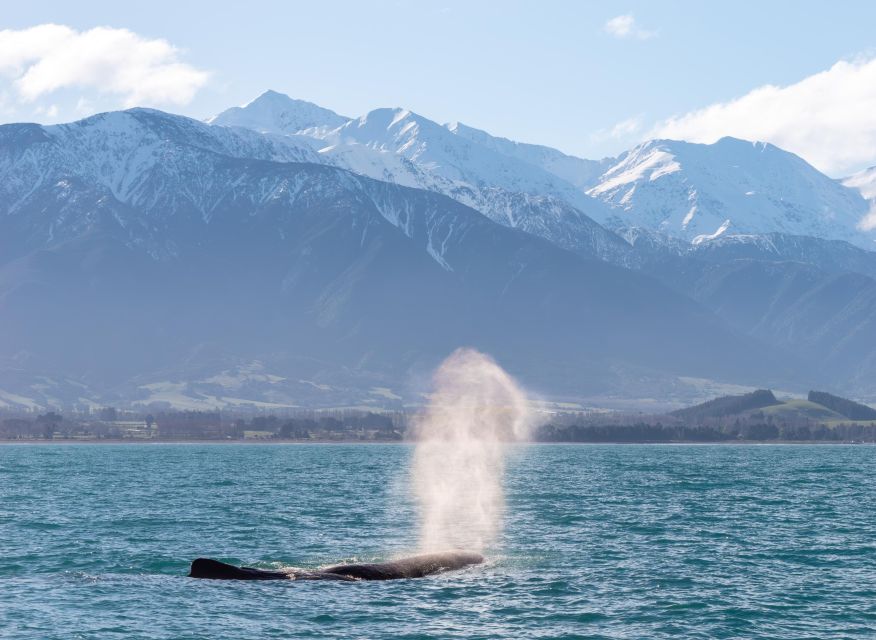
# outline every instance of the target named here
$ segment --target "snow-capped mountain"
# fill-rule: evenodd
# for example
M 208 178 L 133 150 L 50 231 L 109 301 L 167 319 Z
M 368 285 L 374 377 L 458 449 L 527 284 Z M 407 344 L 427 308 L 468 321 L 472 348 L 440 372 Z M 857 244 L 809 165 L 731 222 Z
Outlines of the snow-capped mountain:
M 443 126 L 403 109 L 379 109 L 354 120 L 270 91 L 249 105 L 221 115 L 208 124 L 146 108 L 103 114 L 65 125 L 0 125 L 0 405 L 26 407 L 62 397 L 86 405 L 110 394 L 144 403 L 178 400 L 188 407 L 227 406 L 250 402 L 266 406 L 374 401 L 370 389 L 396 389 L 409 372 L 424 371 L 459 343 L 479 346 L 493 353 L 514 372 L 546 392 L 620 392 L 632 379 L 664 382 L 682 374 L 756 384 L 813 384 L 826 374 L 837 386 L 851 380 L 863 396 L 875 372 L 876 252 L 857 222 L 867 214 L 867 172 L 845 186 L 778 148 L 728 139 L 710 146 L 653 140 L 612 161 L 588 162 L 545 147 L 515 143 L 460 124 Z M 820 334 L 821 318 L 833 328 Z
M 250 129 L 263 133 L 290 135 L 310 130 L 335 129 L 350 120 L 330 110 L 306 101 L 293 99 L 283 94 L 268 90 L 252 101 L 240 107 L 234 107 L 206 120 L 208 124 Z
M 457 122 L 447 125 L 448 130 L 457 135 L 506 156 L 515 158 L 541 168 L 573 185 L 583 191 L 592 186 L 601 174 L 610 167 L 611 158 L 599 161 L 584 159 L 569 155 L 547 146 L 523 143 L 493 136 L 486 132 Z
M 274 139 L 248 130 L 211 127 L 195 120 L 148 109 L 132 109 L 127 111 L 101 114 L 70 124 L 43 126 L 26 124 L 0 126 L 0 198 L 9 223 L 36 225 L 26 237 L 7 234 L 0 238 L 0 246 L 13 255 L 22 253 L 48 239 L 76 233 L 110 210 L 129 237 L 128 242 L 142 247 L 156 256 L 174 254 L 174 243 L 162 236 L 159 218 L 178 213 L 183 209 L 195 211 L 207 219 L 216 203 L 203 199 L 210 177 L 199 170 L 198 163 L 203 155 L 291 162 L 313 162 L 319 159 L 309 144 L 287 136 Z M 43 205 L 54 214 L 30 219 L 18 213 L 33 206 L 37 197 L 49 198 Z M 149 220 L 141 215 L 143 210 L 156 213 Z M 90 208 L 82 215 L 83 199 L 87 199 Z M 234 184 L 226 184 L 225 188 L 233 192 Z M 176 188 L 185 182 L 186 189 Z
M 377 109 L 327 134 L 324 139 L 332 145 L 319 152 L 331 158 L 333 163 L 365 175 L 442 193 L 479 211 L 500 224 L 526 231 L 583 254 L 613 259 L 629 249 L 614 236 L 593 221 L 593 215 L 601 215 L 602 205 L 556 175 L 537 166 L 496 151 L 417 114 L 403 109 Z
M 628 244 L 604 229 L 640 228 L 696 244 L 731 235 L 740 237 L 774 233 L 842 240 L 873 250 L 876 233 L 863 227 L 870 207 L 857 188 L 867 189 L 874 174 L 864 172 L 841 183 L 823 175 L 803 160 L 772 145 L 725 138 L 711 145 L 662 140 L 645 142 L 615 159 L 585 160 L 543 146 L 514 142 L 459 123 L 441 125 L 405 109 L 378 109 L 352 120 L 310 104 L 269 91 L 246 107 L 229 110 L 209 121 L 215 124 L 297 136 L 299 147 L 308 138 L 323 162 L 384 181 L 442 193 L 476 209 L 498 223 L 532 233 L 578 253 L 630 266 L 638 261 Z
M 523 230 L 545 238 L 560 246 L 587 256 L 622 262 L 629 249 L 625 243 L 592 219 L 608 215 L 603 205 L 576 186 L 586 184 L 598 170 L 600 163 L 573 158 L 550 148 L 513 143 L 461 125 L 441 125 L 406 109 L 377 109 L 359 118 L 348 120 L 331 129 L 339 116 L 329 111 L 320 119 L 314 117 L 314 106 L 271 92 L 245 107 L 227 111 L 211 119 L 209 123 L 226 126 L 243 126 L 257 131 L 293 133 L 313 138 L 323 162 L 380 180 L 441 193 L 475 209 L 502 225 Z M 307 123 L 302 128 L 278 127 L 275 111 L 281 111 L 288 122 Z
M 623 389 L 620 368 L 632 367 L 652 377 L 756 378 L 764 383 L 793 375 L 781 362 L 764 371 L 755 363 L 766 347 L 736 334 L 704 308 L 646 276 L 599 261 L 587 260 L 532 235 L 501 225 L 445 195 L 379 181 L 332 166 L 305 161 L 313 149 L 238 129 L 215 127 L 156 111 L 136 109 L 51 127 L 25 124 L 0 126 L 0 389 L 26 403 L 42 384 L 44 398 L 63 391 L 93 401 L 77 384 L 101 395 L 139 402 L 184 402 L 290 404 L 328 388 L 397 388 L 461 344 L 484 348 L 534 387 L 563 395 Z M 226 372 L 249 370 L 246 384 L 232 385 Z M 50 390 L 41 377 L 57 381 Z
M 752 143 L 732 138 L 724 138 L 711 145 L 664 140 L 648 141 L 623 154 L 588 192 L 613 208 L 608 219 L 597 219 L 611 227 L 642 227 L 696 243 L 713 239 L 726 234 L 753 234 L 775 233 L 843 240 L 873 250 L 875 235 L 860 228 L 869 206 L 859 193 L 822 174 L 799 157 L 766 143 Z

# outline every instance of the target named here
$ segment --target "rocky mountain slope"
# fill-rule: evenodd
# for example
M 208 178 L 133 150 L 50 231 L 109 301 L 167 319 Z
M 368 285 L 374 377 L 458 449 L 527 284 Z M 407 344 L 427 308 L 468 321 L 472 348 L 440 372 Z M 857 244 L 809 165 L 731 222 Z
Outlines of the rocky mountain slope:
M 794 370 L 779 354 L 766 369 L 761 362 L 770 349 L 734 332 L 706 309 L 648 277 L 602 262 L 584 259 L 533 235 L 505 227 L 445 195 L 378 181 L 314 161 L 311 147 L 234 128 L 215 127 L 156 111 L 136 109 L 57 126 L 11 125 L 0 127 L 0 309 L 5 327 L 0 339 L 0 386 L 9 398 L 53 397 L 61 402 L 158 402 L 192 407 L 249 403 L 259 406 L 377 402 L 376 396 L 417 398 L 426 371 L 456 346 L 471 345 L 488 351 L 535 389 L 562 396 L 622 392 L 629 370 L 660 380 L 683 375 L 732 380 L 792 381 Z
M 209 120 L 214 125 L 244 127 L 257 131 L 293 133 L 300 137 L 309 137 L 325 163 L 383 181 L 442 193 L 481 212 L 499 224 L 529 232 L 583 255 L 623 263 L 630 247 L 593 220 L 609 216 L 604 206 L 581 189 L 598 171 L 600 164 L 567 156 L 550 148 L 513 143 L 461 125 L 441 125 L 406 109 L 376 109 L 359 118 L 339 122 L 335 114 L 327 110 L 321 124 L 313 116 L 317 107 L 268 91 L 247 106 L 226 111 Z M 297 130 L 288 126 L 288 121 L 307 125 Z M 587 176 L 579 175 L 580 168 Z
M 732 138 L 724 138 L 710 145 L 664 140 L 646 142 L 623 154 L 587 192 L 613 208 L 609 219 L 596 219 L 612 227 L 640 227 L 697 244 L 724 235 L 777 233 L 845 241 L 873 251 L 876 235 L 860 227 L 870 207 L 858 192 L 822 174 L 797 156 L 766 143 L 752 143 Z

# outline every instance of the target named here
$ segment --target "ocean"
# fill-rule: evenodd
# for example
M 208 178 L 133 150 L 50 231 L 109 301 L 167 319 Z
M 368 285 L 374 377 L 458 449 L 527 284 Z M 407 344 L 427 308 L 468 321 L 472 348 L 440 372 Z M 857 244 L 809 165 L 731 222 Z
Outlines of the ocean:
M 316 567 L 341 561 L 389 559 L 415 549 L 419 530 L 407 473 L 413 449 L 406 445 L 90 444 L 0 445 L 0 636 L 7 638 L 726 638 L 876 638 L 876 448 L 871 446 L 737 445 L 522 445 L 513 447 L 506 467 L 504 527 L 485 564 L 422 579 L 381 582 L 215 582 L 185 578 L 190 561 L 199 555 L 264 567 Z

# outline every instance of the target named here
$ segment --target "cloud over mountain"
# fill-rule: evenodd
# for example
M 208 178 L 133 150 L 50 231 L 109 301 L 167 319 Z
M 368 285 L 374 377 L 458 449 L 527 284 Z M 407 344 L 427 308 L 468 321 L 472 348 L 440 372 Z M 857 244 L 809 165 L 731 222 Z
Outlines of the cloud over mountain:
M 837 62 L 831 68 L 786 86 L 767 85 L 754 89 L 742 97 L 669 118 L 656 126 L 646 137 L 678 139 L 694 142 L 712 143 L 725 136 L 769 142 L 802 156 L 821 170 L 836 176 L 850 173 L 872 163 L 876 139 L 876 56 L 864 59 Z

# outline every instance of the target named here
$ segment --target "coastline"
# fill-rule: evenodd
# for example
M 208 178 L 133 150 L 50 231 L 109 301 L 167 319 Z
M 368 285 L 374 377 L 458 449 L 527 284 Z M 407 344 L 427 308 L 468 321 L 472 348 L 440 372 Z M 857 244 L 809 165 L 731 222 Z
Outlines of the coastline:
M 51 440 L 39 439 L 0 439 L 0 446 L 9 445 L 152 445 L 244 445 L 249 446 L 300 445 L 304 446 L 319 445 L 362 445 L 366 446 L 385 445 L 413 445 L 416 441 L 408 440 L 365 441 L 359 440 L 302 440 L 288 439 L 254 440 L 182 439 L 55 439 Z M 578 445 L 595 446 L 604 445 L 657 446 L 711 446 L 720 445 L 729 446 L 774 445 L 781 446 L 820 445 L 841 446 L 876 445 L 876 442 L 860 441 L 798 440 L 755 440 L 717 441 L 619 441 L 533 441 L 517 443 L 511 446 L 563 446 Z

